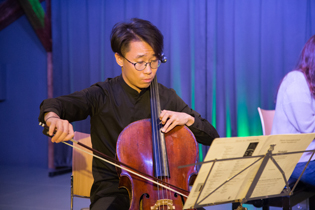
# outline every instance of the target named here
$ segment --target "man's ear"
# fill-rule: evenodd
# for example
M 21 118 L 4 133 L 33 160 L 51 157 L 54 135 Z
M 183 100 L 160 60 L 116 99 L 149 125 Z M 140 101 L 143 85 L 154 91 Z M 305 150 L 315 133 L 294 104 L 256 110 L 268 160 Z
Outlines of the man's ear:
M 123 57 L 121 56 L 117 53 L 115 53 L 115 56 L 117 64 L 122 67 L 123 65 Z

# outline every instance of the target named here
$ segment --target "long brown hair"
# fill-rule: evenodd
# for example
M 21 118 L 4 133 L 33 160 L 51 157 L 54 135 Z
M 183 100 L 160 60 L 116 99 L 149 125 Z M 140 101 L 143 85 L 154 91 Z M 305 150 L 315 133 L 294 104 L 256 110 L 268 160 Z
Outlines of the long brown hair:
M 311 92 L 313 98 L 315 98 L 315 35 L 313 35 L 306 43 L 301 53 L 300 57 L 298 61 L 297 68 L 295 68 L 302 72 L 303 72 L 305 76 Z

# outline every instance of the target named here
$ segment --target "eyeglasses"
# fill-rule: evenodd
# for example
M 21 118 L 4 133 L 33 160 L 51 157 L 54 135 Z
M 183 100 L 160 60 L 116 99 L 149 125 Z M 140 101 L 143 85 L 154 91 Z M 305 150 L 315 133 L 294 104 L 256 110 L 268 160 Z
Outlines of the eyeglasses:
M 124 58 L 130 63 L 134 65 L 134 66 L 137 71 L 141 71 L 145 69 L 148 64 L 150 65 L 150 68 L 155 69 L 156 69 L 160 66 L 161 62 L 161 60 L 155 59 L 157 60 L 153 60 L 150 62 L 142 62 L 144 61 L 134 63 L 128 60 L 128 59 L 121 55 Z

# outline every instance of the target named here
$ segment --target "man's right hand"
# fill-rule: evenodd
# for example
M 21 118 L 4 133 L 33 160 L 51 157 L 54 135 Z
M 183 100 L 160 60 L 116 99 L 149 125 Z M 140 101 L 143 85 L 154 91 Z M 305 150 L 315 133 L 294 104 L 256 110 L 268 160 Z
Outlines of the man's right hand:
M 48 112 L 50 113 L 46 113 L 44 118 L 47 126 L 49 127 L 49 135 L 52 136 L 51 141 L 57 143 L 64 141 L 67 141 L 73 138 L 74 136 L 74 132 L 72 124 L 70 124 L 68 120 L 66 120 L 60 119 L 60 118 L 57 114 L 53 112 Z

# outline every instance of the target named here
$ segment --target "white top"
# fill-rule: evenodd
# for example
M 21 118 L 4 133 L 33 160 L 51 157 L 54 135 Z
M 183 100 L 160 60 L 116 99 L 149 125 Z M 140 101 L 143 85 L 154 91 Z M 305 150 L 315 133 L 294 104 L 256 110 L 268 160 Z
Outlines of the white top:
M 315 133 L 315 99 L 311 95 L 306 79 L 303 73 L 298 71 L 292 71 L 285 76 L 280 86 L 278 93 L 275 114 L 271 134 L 282 134 L 311 133 Z M 304 153 L 301 158 L 299 162 L 303 162 L 307 161 L 312 153 Z M 315 140 L 313 140 L 311 144 L 308 146 L 307 150 L 315 149 Z M 314 155 L 312 159 L 313 161 L 315 159 Z

